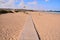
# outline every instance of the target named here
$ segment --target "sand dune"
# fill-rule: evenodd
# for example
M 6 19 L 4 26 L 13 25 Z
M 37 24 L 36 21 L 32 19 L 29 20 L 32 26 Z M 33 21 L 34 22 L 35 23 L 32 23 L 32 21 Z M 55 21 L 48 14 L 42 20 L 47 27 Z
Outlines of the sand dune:
M 50 14 L 52 13 L 48 14 L 48 12 L 43 13 L 45 12 L 33 12 L 32 15 L 33 20 L 38 31 L 41 38 L 41 40 L 60 40 L 60 14 Z
M 19 37 L 22 29 L 25 22 L 25 20 L 26 20 L 28 15 L 25 14 L 21 12 L 17 13 L 15 13 L 11 14 L 13 13 L 4 14 L 0 15 L 0 40 L 18 40 Z
M 33 21 L 35 24 L 35 26 L 40 36 L 41 40 L 60 40 L 60 14 L 53 14 L 46 12 L 27 12 L 31 14 Z M 21 37 L 20 34 L 21 36 L 20 32 L 21 33 L 26 20 L 27 20 L 28 16 L 31 16 L 29 14 L 25 14 L 21 12 L 17 13 L 12 13 L 14 14 L 10 13 L 6 14 L 1 14 L 0 17 L 0 40 L 17 40 Z

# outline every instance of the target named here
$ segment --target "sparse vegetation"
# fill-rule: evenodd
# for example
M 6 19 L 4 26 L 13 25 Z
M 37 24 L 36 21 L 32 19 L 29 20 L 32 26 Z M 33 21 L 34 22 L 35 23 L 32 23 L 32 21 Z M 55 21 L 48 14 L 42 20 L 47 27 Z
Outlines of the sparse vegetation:
M 12 13 L 14 13 L 10 10 L 0 10 L 0 14 Z
M 0 14 L 12 13 L 17 12 L 23 12 L 27 14 L 29 14 L 25 11 L 31 11 L 32 12 L 37 10 L 33 10 L 21 9 L 0 9 Z

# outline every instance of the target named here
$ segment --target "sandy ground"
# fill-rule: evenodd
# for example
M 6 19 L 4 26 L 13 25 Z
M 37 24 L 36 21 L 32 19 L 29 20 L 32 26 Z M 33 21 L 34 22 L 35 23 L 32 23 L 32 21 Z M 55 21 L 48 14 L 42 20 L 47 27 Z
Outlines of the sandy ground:
M 52 13 L 48 14 L 48 12 L 43 13 L 45 12 L 30 12 L 32 13 L 32 17 L 36 27 L 38 31 L 41 38 L 41 40 L 60 40 L 60 14 L 50 14 Z
M 28 15 L 25 14 L 21 12 L 19 13 L 14 13 L 2 14 L 0 16 L 0 40 L 18 40 L 19 37 L 24 24 L 28 16 Z
M 27 12 L 31 14 L 33 21 L 35 24 L 37 30 L 40 36 L 41 40 L 60 40 L 60 14 L 53 14 L 49 13 L 48 15 L 48 12 Z M 20 37 L 20 33 L 21 33 L 26 20 L 27 20 L 27 19 L 29 15 L 25 14 L 21 12 L 17 13 L 11 14 L 13 13 L 4 14 L 0 15 L 0 40 L 18 40 Z M 33 38 L 34 38 L 34 37 L 33 36 Z

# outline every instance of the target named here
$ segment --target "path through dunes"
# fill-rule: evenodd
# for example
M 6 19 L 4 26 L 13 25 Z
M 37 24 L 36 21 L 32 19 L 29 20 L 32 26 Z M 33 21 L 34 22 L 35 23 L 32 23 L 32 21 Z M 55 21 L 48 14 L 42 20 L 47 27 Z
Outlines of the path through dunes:
M 8 14 L 2 14 L 0 15 L 0 40 L 40 40 L 39 38 L 41 38 L 41 40 L 60 40 L 60 14 L 51 14 L 49 12 L 30 12 L 26 14 L 26 13 L 19 12 L 19 13 L 14 13 L 13 15 L 11 12 L 10 14 L 8 13 Z M 38 30 L 36 31 L 36 30 Z M 38 31 L 38 32 L 37 32 Z M 40 36 L 39 36 L 40 35 Z
M 0 15 L 0 40 L 18 40 L 19 37 L 22 29 L 23 29 L 23 26 L 28 16 L 28 15 L 25 14 L 21 12 L 17 13 L 13 13 L 3 14 Z
M 31 16 L 29 16 L 25 24 L 22 32 L 20 38 L 20 40 L 39 40 L 38 36 L 34 27 L 34 26 Z

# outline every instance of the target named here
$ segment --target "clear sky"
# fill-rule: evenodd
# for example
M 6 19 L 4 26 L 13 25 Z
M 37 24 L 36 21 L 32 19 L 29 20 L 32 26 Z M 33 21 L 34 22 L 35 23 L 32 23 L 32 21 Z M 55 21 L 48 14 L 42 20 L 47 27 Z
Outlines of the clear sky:
M 25 5 L 26 9 L 28 9 L 41 10 L 59 10 L 60 12 L 60 0 L 0 0 L 0 8 L 19 8 L 19 9 L 24 7 Z

